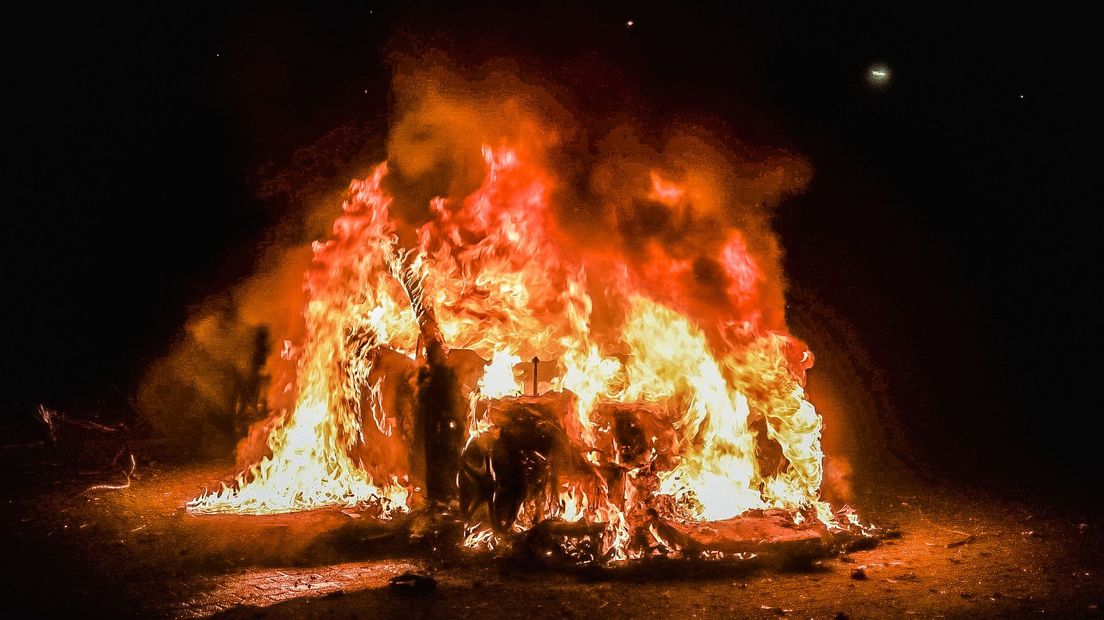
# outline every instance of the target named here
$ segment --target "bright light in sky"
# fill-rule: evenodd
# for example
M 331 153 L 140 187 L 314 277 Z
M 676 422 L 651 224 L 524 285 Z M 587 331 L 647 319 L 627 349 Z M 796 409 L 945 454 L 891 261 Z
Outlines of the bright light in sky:
M 892 76 L 892 72 L 888 65 L 881 63 L 874 63 L 869 66 L 866 73 L 866 80 L 869 86 L 875 90 L 885 90 L 890 84 Z

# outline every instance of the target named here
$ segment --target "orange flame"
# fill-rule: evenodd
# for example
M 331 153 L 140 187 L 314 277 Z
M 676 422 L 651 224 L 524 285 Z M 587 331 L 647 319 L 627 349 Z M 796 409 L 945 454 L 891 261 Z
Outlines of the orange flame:
M 414 273 L 421 301 L 434 318 L 447 348 L 472 350 L 487 362 L 473 392 L 467 442 L 494 427 L 478 402 L 525 392 L 514 370 L 522 359 L 557 360 L 557 374 L 547 379 L 552 389 L 572 396 L 561 421 L 573 445 L 591 465 L 616 464 L 626 469 L 625 481 L 614 490 L 605 481 L 563 482 L 552 501 L 523 505 L 519 525 L 553 517 L 606 524 L 606 548 L 616 557 L 629 557 L 632 514 L 658 498 L 667 498 L 679 518 L 703 521 L 727 519 L 753 509 L 783 508 L 834 524 L 832 509 L 818 497 L 822 480 L 821 419 L 803 394 L 804 372 L 811 355 L 790 335 L 764 327 L 757 304 L 764 276 L 741 231 L 727 228 L 716 257 L 716 312 L 706 315 L 685 288 L 705 267 L 691 257 L 673 255 L 654 239 L 642 245 L 636 260 L 599 248 L 577 248 L 559 241 L 563 235 L 550 211 L 553 176 L 512 148 L 483 148 L 486 175 L 481 186 L 461 201 L 437 197 L 430 205 L 431 219 L 417 229 L 415 247 L 401 247 L 389 209 L 392 200 L 380 187 L 388 168 L 381 164 L 366 180 L 354 182 L 329 240 L 314 245 L 314 265 L 307 277 L 306 336 L 298 362 L 296 407 L 268 435 L 268 455 L 231 485 L 190 502 L 192 512 L 272 513 L 332 506 L 375 506 L 383 516 L 409 509 L 416 494 L 407 455 L 381 449 L 379 462 L 358 462 L 352 456 L 397 440 L 395 414 L 384 410 L 378 380 L 370 381 L 379 349 L 390 349 L 413 359 L 419 347 L 419 318 L 394 273 Z M 671 431 L 671 442 L 651 435 L 648 456 L 638 463 L 622 463 L 617 449 L 606 446 L 610 426 L 600 410 L 611 405 L 638 406 Z M 683 208 L 688 189 L 652 172 L 649 198 L 668 208 Z M 759 443 L 776 443 L 786 464 L 767 473 L 759 461 Z M 494 534 L 478 522 L 466 529 L 469 546 L 494 546 Z M 767 437 L 757 437 L 752 422 L 759 422 Z M 650 475 L 655 485 L 639 482 Z

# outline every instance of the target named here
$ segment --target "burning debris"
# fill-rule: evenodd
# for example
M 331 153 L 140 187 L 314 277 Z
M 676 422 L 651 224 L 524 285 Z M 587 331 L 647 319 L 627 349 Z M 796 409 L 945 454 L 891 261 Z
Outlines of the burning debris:
M 388 163 L 352 184 L 329 239 L 313 244 L 313 264 L 307 274 L 302 341 L 283 349 L 297 373 L 277 397 L 294 399 L 265 423 L 264 454 L 232 483 L 188 503 L 192 513 L 267 514 L 325 508 L 352 510 L 383 519 L 414 511 L 431 516 L 421 532 L 453 523 L 457 541 L 476 549 L 520 544 L 532 554 L 574 563 L 606 562 L 650 556 L 755 557 L 764 541 L 823 550 L 838 532 L 865 533 L 852 512 L 835 513 L 820 497 L 823 472 L 820 438 L 822 422 L 802 387 L 813 355 L 785 329 L 775 247 L 762 224 L 745 215 L 728 222 L 716 212 L 722 199 L 701 189 L 711 186 L 692 161 L 674 172 L 650 169 L 625 199 L 597 217 L 607 238 L 580 239 L 552 202 L 558 181 L 545 162 L 547 143 L 482 147 L 483 182 L 464 199 L 434 197 L 418 222 L 408 215 L 418 210 L 388 191 Z M 769 184 L 784 166 L 753 181 Z M 771 195 L 761 188 L 740 190 L 743 195 Z M 624 182 L 598 175 L 609 189 Z

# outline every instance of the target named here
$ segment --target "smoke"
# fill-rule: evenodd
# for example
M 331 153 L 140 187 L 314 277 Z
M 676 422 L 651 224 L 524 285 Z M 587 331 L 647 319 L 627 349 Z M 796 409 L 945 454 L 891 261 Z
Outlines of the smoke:
M 481 148 L 507 146 L 549 174 L 553 235 L 564 252 L 587 266 L 593 290 L 616 287 L 623 275 L 608 267 L 615 256 L 628 263 L 635 278 L 662 301 L 694 318 L 713 340 L 727 337 L 725 322 L 785 332 L 784 280 L 781 269 L 782 249 L 771 229 L 771 211 L 787 195 L 801 190 L 811 177 L 811 167 L 799 157 L 781 150 L 722 141 L 701 125 L 683 122 L 671 127 L 647 110 L 634 109 L 630 119 L 579 108 L 570 88 L 545 82 L 507 60 L 459 69 L 445 54 L 393 55 L 390 130 L 385 140 L 343 127 L 298 154 L 290 168 L 269 175 L 264 196 L 285 198 L 291 205 L 288 220 L 258 257 L 256 275 L 194 309 L 180 339 L 165 358 L 153 366 L 139 393 L 141 407 L 166 435 L 189 446 L 210 445 L 210 436 L 242 437 L 241 400 L 259 378 L 268 416 L 265 421 L 248 420 L 254 427 L 237 449 L 240 463 L 255 462 L 272 421 L 293 404 L 295 367 L 284 343 L 296 344 L 302 338 L 303 276 L 310 263 L 310 241 L 328 236 L 328 225 L 339 212 L 340 194 L 349 179 L 366 174 L 379 145 L 357 144 L 357 140 L 384 143 L 389 169 L 384 188 L 391 194 L 401 245 L 414 246 L 414 229 L 430 218 L 429 202 L 436 197 L 464 198 L 479 186 L 487 172 Z M 615 313 L 600 296 L 595 298 L 596 320 Z
M 302 273 L 308 264 L 305 254 L 288 249 L 273 253 L 271 265 L 227 292 L 213 297 L 195 308 L 170 353 L 153 364 L 139 388 L 137 399 L 138 406 L 155 428 L 177 449 L 187 455 L 225 454 L 252 424 L 267 418 L 275 405 L 284 401 L 283 392 L 294 376 L 294 366 L 280 357 L 282 343 L 300 334 L 301 290 Z
M 450 68 L 443 56 L 411 57 L 396 54 L 393 59 L 394 77 L 392 87 L 393 106 L 391 128 L 387 140 L 388 177 L 385 186 L 395 198 L 393 214 L 416 226 L 429 217 L 429 201 L 436 197 L 463 198 L 481 185 L 486 173 L 486 163 L 482 155 L 482 146 L 514 148 L 520 159 L 550 168 L 550 159 L 579 129 L 574 116 L 544 89 L 525 82 L 519 77 L 517 68 L 506 61 L 496 61 L 476 70 L 460 72 Z
M 394 211 L 413 226 L 427 220 L 429 200 L 439 196 L 461 199 L 479 186 L 487 171 L 480 147 L 509 146 L 523 159 L 552 173 L 554 225 L 561 248 L 581 256 L 592 272 L 599 271 L 603 253 L 629 259 L 639 279 L 658 290 L 671 291 L 666 301 L 708 324 L 721 319 L 733 319 L 769 329 L 785 329 L 781 248 L 771 228 L 771 211 L 785 195 L 800 191 L 811 177 L 811 169 L 803 159 L 781 150 L 724 144 L 702 127 L 686 124 L 656 129 L 654 121 L 597 118 L 571 106 L 571 96 L 553 86 L 538 83 L 508 62 L 497 62 L 460 72 L 442 56 L 395 57 L 393 125 L 386 144 L 390 173 L 384 184 L 396 198 Z M 751 255 L 753 265 L 725 264 L 727 245 L 739 250 L 727 254 Z M 656 190 L 662 184 L 675 184 L 684 191 L 676 194 Z M 685 268 L 671 272 L 672 262 Z

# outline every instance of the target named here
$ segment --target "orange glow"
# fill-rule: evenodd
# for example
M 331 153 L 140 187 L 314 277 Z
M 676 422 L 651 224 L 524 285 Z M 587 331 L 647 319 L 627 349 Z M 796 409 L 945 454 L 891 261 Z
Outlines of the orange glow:
M 464 395 L 471 401 L 466 444 L 496 427 L 485 405 L 491 399 L 509 400 L 530 390 L 518 377 L 519 364 L 534 357 L 556 363 L 555 375 L 541 378 L 568 403 L 560 421 L 582 464 L 555 480 L 551 498 L 523 504 L 514 527 L 523 529 L 551 517 L 604 524 L 604 551 L 619 559 L 641 553 L 629 543 L 649 506 L 663 504 L 666 517 L 698 521 L 722 520 L 756 509 L 779 508 L 792 511 L 797 521 L 811 517 L 834 524 L 832 509 L 818 496 L 822 480 L 821 419 L 804 394 L 804 372 L 811 357 L 797 339 L 761 323 L 760 292 L 767 279 L 743 232 L 735 228 L 720 229 L 711 263 L 672 251 L 656 238 L 631 253 L 606 243 L 568 243 L 551 207 L 555 176 L 515 147 L 482 147 L 485 178 L 467 198 L 436 198 L 429 206 L 429 220 L 414 228 L 413 242 L 402 246 L 383 181 L 388 169 L 383 163 L 366 179 L 354 182 L 329 239 L 314 244 L 314 263 L 307 275 L 306 338 L 290 350 L 298 350 L 295 410 L 276 421 L 267 441 L 267 455 L 233 484 L 190 502 L 191 512 L 272 513 L 328 507 L 370 507 L 382 516 L 409 510 L 421 492 L 411 475 L 410 446 L 402 443 L 401 416 L 385 406 L 377 360 L 384 349 L 419 360 L 419 303 L 431 315 L 448 350 L 471 350 L 484 361 L 482 376 Z M 636 412 L 661 430 L 645 437 L 646 451 L 625 463 L 607 417 L 613 406 Z M 647 197 L 675 210 L 688 198 L 687 188 L 652 171 Z M 469 523 L 465 534 L 468 547 L 494 546 L 495 534 L 482 523 Z M 777 447 L 785 464 L 765 468 L 758 453 L 765 442 Z M 703 273 L 717 283 L 708 304 L 692 289 Z M 613 484 L 596 473 L 611 464 L 625 472 L 621 484 Z M 395 274 L 413 273 L 418 283 L 413 302 Z

